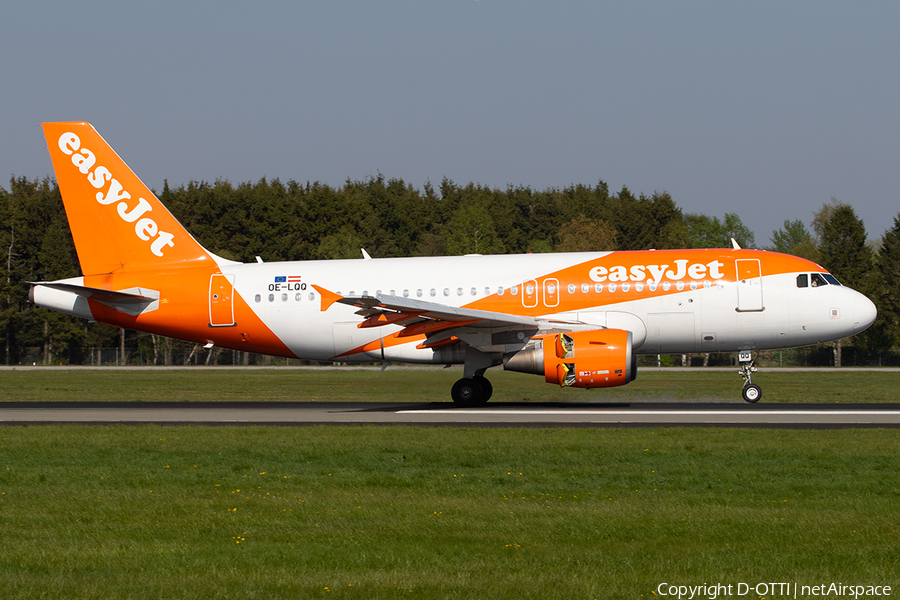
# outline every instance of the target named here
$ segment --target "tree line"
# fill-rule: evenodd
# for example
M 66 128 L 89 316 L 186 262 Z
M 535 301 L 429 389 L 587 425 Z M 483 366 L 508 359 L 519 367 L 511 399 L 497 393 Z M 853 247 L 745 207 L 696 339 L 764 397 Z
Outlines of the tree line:
M 684 213 L 667 192 L 635 195 L 626 187 L 611 193 L 605 182 L 541 190 L 509 185 L 505 190 L 470 183 L 463 186 L 445 178 L 436 189 L 430 182 L 419 189 L 399 179 L 388 179 L 380 174 L 360 181 L 347 180 L 342 186 L 262 179 L 255 183 L 197 182 L 174 188 L 165 183 L 158 197 L 203 246 L 226 258 L 251 263 L 258 255 L 266 261 L 361 258 L 360 247 L 377 257 L 610 250 L 627 250 L 730 247 L 732 237 L 744 248 L 760 247 L 737 213 L 727 213 L 722 217 Z M 94 357 L 94 348 L 120 348 L 120 361 L 156 364 L 200 359 L 197 348 L 185 343 L 81 320 L 27 304 L 28 282 L 77 276 L 81 273 L 56 181 L 12 176 L 8 190 L 0 186 L 0 246 L 6 253 L 0 285 L 0 333 L 5 364 L 110 362 L 109 357 Z M 879 308 L 879 319 L 869 331 L 842 345 L 867 364 L 895 352 L 900 341 L 900 214 L 882 238 L 873 244 L 852 207 L 833 199 L 816 212 L 808 229 L 802 220 L 787 220 L 764 248 L 806 257 L 828 269 L 842 282 L 869 295 Z M 202 357 L 220 363 L 239 359 L 228 351 Z

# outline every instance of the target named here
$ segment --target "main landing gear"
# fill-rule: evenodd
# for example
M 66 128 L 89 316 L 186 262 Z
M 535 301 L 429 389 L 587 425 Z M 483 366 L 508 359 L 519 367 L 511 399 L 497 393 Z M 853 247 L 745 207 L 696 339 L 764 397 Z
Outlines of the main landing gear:
M 452 387 L 451 394 L 454 403 L 462 407 L 469 407 L 480 406 L 486 403 L 490 398 L 492 394 L 492 386 L 489 380 L 480 375 L 476 375 L 470 378 L 463 378 L 457 381 Z
M 744 380 L 744 384 L 742 392 L 742 396 L 745 401 L 751 403 L 755 403 L 761 398 L 762 394 L 760 386 L 752 383 L 751 379 L 752 373 L 758 371 L 754 364 L 754 360 L 750 351 L 740 351 L 738 358 L 740 369 L 739 371 Z
M 480 351 L 472 347 L 467 347 L 465 356 L 464 377 L 456 382 L 451 389 L 451 396 L 454 403 L 461 407 L 472 407 L 484 405 L 490 398 L 493 390 L 491 383 L 483 375 L 487 368 L 499 363 L 499 357 L 495 363 L 494 356 Z

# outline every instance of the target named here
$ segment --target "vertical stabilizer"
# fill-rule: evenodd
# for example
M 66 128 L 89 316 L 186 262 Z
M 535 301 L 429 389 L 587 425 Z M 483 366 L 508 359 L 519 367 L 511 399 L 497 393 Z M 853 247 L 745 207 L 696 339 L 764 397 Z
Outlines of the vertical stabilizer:
M 82 122 L 43 123 L 44 131 L 83 274 L 88 275 L 131 272 L 185 266 L 215 266 L 216 260 L 183 227 L 96 131 L 90 124 Z

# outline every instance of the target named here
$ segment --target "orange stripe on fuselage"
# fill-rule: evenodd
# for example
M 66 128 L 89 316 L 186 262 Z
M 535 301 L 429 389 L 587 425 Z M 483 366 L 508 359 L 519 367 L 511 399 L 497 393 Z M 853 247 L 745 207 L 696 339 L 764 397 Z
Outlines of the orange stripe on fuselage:
M 288 357 L 296 357 L 273 331 L 266 326 L 235 289 L 233 299 L 235 327 L 209 327 L 209 286 L 210 276 L 221 272 L 217 269 L 173 269 L 169 271 L 86 276 L 84 286 L 114 290 L 123 290 L 138 287 L 158 291 L 160 295 L 157 309 L 136 316 L 128 314 L 94 300 L 88 300 L 91 311 L 97 321 L 124 328 L 146 331 L 203 344 L 211 342 L 217 346 L 245 351 Z
M 502 295 L 495 293 L 463 306 L 487 311 L 530 316 L 576 311 L 692 291 L 691 284 L 695 284 L 697 289 L 716 285 L 720 282 L 731 283 L 736 281 L 736 259 L 760 259 L 763 276 L 797 272 L 823 272 L 822 267 L 805 259 L 777 253 L 755 250 L 694 249 L 688 250 L 633 251 L 613 252 L 600 258 L 577 264 L 518 283 L 515 295 L 511 286 Z M 534 288 L 527 300 L 523 297 L 529 284 Z M 555 295 L 550 293 L 550 286 L 555 286 Z M 574 292 L 569 292 L 569 285 L 575 285 Z M 587 292 L 582 291 L 582 285 L 587 285 Z M 603 288 L 597 292 L 598 284 Z

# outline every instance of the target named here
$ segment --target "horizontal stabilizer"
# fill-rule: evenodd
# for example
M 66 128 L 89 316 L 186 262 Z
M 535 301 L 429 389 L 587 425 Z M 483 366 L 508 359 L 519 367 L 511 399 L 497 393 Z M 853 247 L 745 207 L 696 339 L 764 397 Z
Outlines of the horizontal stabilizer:
M 131 315 L 136 315 L 158 309 L 159 291 L 142 288 L 131 288 L 123 290 L 110 290 L 98 288 L 93 288 L 63 281 L 53 281 L 51 282 L 30 282 L 29 301 L 36 305 L 50 308 L 78 316 L 85 316 L 81 314 L 86 308 L 86 300 L 90 299 Z M 71 303 L 73 307 L 81 304 L 80 312 L 73 313 L 71 309 L 65 310 L 56 305 L 60 302 L 67 306 Z M 47 296 L 53 292 L 47 292 L 43 290 L 53 290 L 58 294 Z
M 53 282 L 28 282 L 34 286 L 39 285 L 49 288 L 72 293 L 106 303 L 113 302 L 113 303 L 134 304 L 152 302 L 158 299 L 158 291 L 153 297 L 127 291 L 117 291 L 86 287 L 67 283 Z

